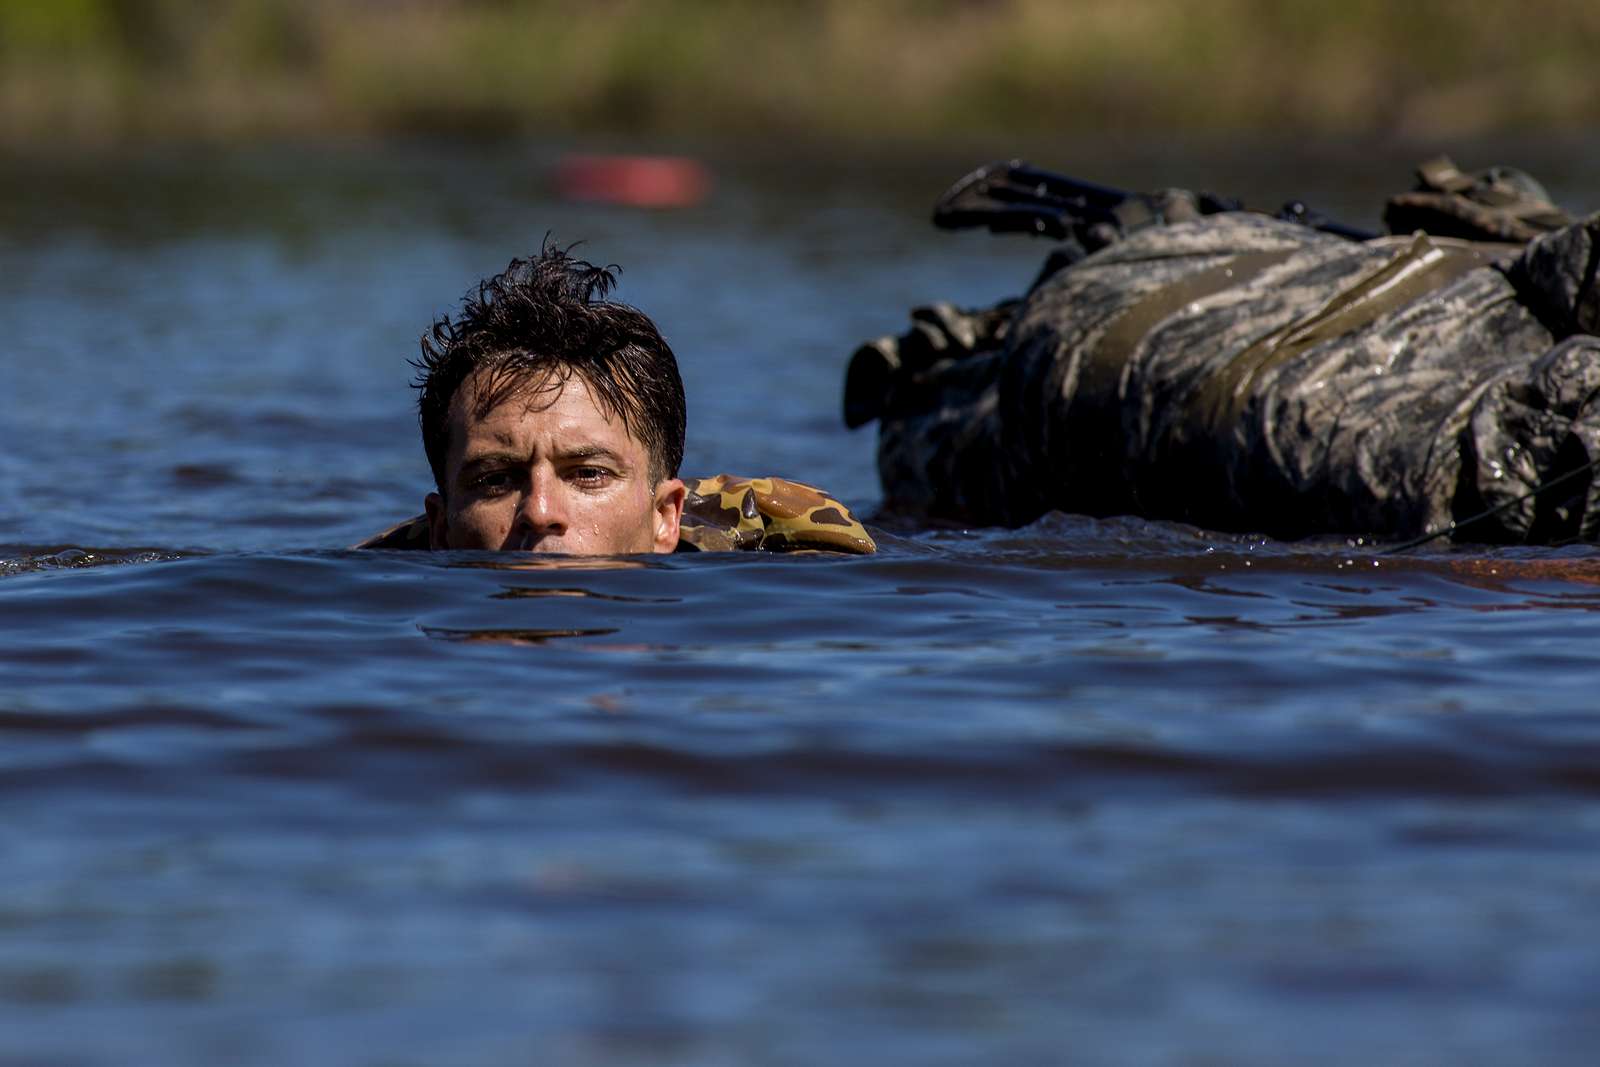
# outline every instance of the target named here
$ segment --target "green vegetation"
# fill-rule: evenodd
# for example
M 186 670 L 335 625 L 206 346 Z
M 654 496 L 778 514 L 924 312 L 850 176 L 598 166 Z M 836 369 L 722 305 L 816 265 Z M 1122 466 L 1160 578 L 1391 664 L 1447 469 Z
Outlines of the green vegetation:
M 1291 131 L 1316 134 L 1456 136 L 1595 126 L 1600 112 L 1593 73 L 1600 44 L 1600 4 L 1539 0 L 1078 0 L 571 0 L 0 0 L 0 142 L 9 145 L 429 133 L 507 134 L 572 131 L 771 138 L 804 136 L 897 142 L 1058 132 Z

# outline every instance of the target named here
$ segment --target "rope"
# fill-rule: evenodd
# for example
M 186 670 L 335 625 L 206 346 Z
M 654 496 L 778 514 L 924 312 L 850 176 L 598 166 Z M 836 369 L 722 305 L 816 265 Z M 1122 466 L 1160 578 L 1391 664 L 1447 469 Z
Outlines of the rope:
M 1461 529 L 1493 517 L 1550 489 L 1600 468 L 1600 458 L 1590 462 L 1540 484 L 1527 492 L 1471 517 L 1458 521 L 1452 521 L 1443 527 L 1396 546 L 1384 550 L 1380 555 L 1391 555 L 1407 551 L 1442 537 L 1448 536 Z

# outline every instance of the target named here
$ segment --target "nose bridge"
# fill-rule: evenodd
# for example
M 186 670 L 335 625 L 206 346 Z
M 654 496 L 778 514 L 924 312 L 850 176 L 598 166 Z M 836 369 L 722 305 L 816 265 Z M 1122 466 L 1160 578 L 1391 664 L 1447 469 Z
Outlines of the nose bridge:
M 550 464 L 543 462 L 536 462 L 531 465 L 527 494 L 522 503 L 522 512 L 525 519 L 536 529 L 565 526 L 564 507 L 560 479 Z

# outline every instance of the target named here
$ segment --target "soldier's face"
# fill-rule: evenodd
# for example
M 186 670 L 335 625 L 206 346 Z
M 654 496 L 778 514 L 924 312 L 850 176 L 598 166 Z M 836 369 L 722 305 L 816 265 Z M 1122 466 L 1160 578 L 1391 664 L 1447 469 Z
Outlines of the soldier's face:
M 475 411 L 480 381 L 476 375 L 467 379 L 452 398 L 444 495 L 429 493 L 426 502 L 432 547 L 521 550 L 582 555 L 670 552 L 676 549 L 685 490 L 678 478 L 651 481 L 648 451 L 618 419 L 603 412 L 580 375 L 562 382 L 550 377 L 515 391 L 479 418 Z

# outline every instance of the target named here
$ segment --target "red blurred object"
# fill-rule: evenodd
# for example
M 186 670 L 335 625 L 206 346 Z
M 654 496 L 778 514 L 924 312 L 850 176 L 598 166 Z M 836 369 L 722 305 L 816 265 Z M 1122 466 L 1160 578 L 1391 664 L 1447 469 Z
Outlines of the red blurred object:
M 680 208 L 694 205 L 705 199 L 711 187 L 710 173 L 703 165 L 688 157 L 629 155 L 568 155 L 557 164 L 554 183 L 560 196 L 570 200 L 611 203 L 645 208 Z

